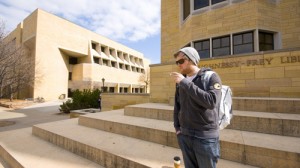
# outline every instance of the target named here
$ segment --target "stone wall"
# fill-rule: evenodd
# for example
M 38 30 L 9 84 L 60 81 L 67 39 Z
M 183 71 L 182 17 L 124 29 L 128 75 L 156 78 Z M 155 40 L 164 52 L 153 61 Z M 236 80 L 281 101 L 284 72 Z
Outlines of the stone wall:
M 148 94 L 129 94 L 107 93 L 103 93 L 102 96 L 102 111 L 107 111 L 112 110 L 119 109 L 123 108 L 128 105 L 139 104 L 144 103 L 148 103 L 150 95 Z
M 199 67 L 210 67 L 218 73 L 222 79 L 223 84 L 231 86 L 233 93 L 235 97 L 265 97 L 300 98 L 300 48 L 292 50 L 286 50 L 263 52 L 256 53 L 245 55 L 208 59 L 200 61 Z M 151 65 L 151 102 L 160 102 L 169 103 L 174 95 L 175 89 L 175 84 L 169 76 L 170 72 L 177 71 L 177 66 L 174 63 Z

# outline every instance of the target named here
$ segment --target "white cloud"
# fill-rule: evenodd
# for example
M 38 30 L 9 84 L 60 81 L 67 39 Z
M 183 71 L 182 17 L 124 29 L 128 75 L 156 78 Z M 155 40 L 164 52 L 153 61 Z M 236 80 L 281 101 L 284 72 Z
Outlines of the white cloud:
M 158 34 L 160 30 L 160 0 L 7 0 L 7 2 L 0 2 L 0 17 L 6 21 L 8 28 L 12 29 L 26 17 L 37 8 L 40 8 L 44 10 L 57 15 L 71 21 L 106 37 L 116 40 L 121 40 L 138 41 L 154 35 Z

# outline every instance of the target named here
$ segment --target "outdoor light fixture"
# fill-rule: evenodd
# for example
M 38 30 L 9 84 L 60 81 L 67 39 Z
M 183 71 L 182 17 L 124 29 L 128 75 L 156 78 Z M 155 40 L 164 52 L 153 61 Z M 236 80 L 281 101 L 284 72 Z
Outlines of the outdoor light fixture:
M 104 86 L 105 78 L 102 78 L 102 82 L 103 84 L 102 88 L 102 92 L 104 92 Z

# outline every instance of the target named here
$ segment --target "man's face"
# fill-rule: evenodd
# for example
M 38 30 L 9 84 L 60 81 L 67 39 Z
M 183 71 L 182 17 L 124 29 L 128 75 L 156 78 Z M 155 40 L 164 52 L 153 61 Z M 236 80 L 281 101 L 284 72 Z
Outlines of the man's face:
M 187 57 L 184 53 L 180 52 L 176 58 L 176 63 L 179 69 L 180 73 L 186 75 L 184 74 L 188 74 L 191 70 L 190 68 L 193 64 Z

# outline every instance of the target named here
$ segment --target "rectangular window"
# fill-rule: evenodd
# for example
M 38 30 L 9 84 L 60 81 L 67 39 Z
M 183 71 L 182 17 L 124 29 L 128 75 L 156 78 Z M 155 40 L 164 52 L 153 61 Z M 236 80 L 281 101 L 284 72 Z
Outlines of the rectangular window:
M 112 54 L 113 56 L 113 50 L 111 49 L 109 51 L 111 56 Z
M 216 4 L 227 0 L 211 0 L 212 2 L 211 1 L 212 6 L 214 4 Z
M 113 62 L 111 62 L 112 67 L 117 68 L 117 66 L 116 62 L 111 61 Z
M 94 63 L 99 64 L 100 63 L 100 59 L 96 57 L 94 57 Z
M 253 32 L 249 32 L 245 33 L 233 35 L 233 54 L 249 53 L 254 51 L 254 43 Z
M 95 49 L 96 51 L 96 44 L 94 43 L 92 43 L 92 49 Z
M 72 88 L 68 88 L 68 97 L 74 97 L 72 96 L 73 94 L 73 93 L 71 89 Z
M 226 55 L 230 55 L 230 36 L 224 36 L 226 37 L 214 38 L 212 41 L 212 51 L 213 57 L 217 57 Z
M 101 51 L 105 53 L 105 47 L 102 47 L 101 45 Z
M 194 45 L 195 49 L 198 51 L 200 58 L 210 58 L 210 40 L 208 39 L 209 40 L 204 40 L 195 42 Z
M 77 64 L 78 62 L 77 58 L 73 57 L 69 57 L 69 64 Z
M 132 66 L 132 70 L 133 72 L 137 72 L 136 69 L 137 68 Z
M 275 50 L 274 49 L 274 38 L 272 33 L 260 32 L 259 33 L 259 51 Z
M 182 1 L 183 5 L 183 20 L 185 20 L 190 14 L 190 0 L 184 0 Z
M 194 0 L 194 10 L 200 9 L 205 7 L 209 6 L 209 0 Z
M 103 58 L 103 65 L 108 66 L 108 60 L 104 60 Z
M 113 87 L 109 87 L 109 91 L 110 93 L 114 93 L 114 89 L 116 88 Z
M 69 76 L 68 79 L 71 80 L 72 80 L 72 72 L 69 72 Z
M 119 69 L 124 69 L 124 64 L 119 63 Z

